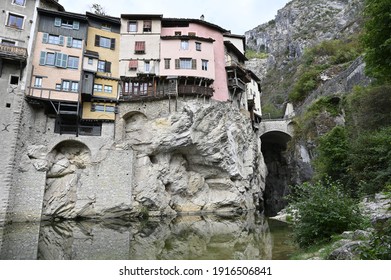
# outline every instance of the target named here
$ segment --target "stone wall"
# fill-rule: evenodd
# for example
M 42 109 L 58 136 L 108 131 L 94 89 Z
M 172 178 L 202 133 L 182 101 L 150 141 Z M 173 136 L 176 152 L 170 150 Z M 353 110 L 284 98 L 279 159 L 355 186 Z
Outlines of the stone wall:
M 244 211 L 261 207 L 266 170 L 260 148 L 260 137 L 252 131 L 250 120 L 228 103 L 212 102 L 202 99 L 180 99 L 120 104 L 116 122 L 103 124 L 102 136 L 95 137 L 64 135 L 54 134 L 55 119 L 45 114 L 43 109 L 26 103 L 20 121 L 20 130 L 17 136 L 15 161 L 12 185 L 10 184 L 8 199 L 2 202 L 1 214 L 9 221 L 17 222 L 56 218 L 71 219 L 78 217 L 100 219 L 116 217 L 128 217 L 140 215 L 173 215 L 184 212 L 188 213 Z

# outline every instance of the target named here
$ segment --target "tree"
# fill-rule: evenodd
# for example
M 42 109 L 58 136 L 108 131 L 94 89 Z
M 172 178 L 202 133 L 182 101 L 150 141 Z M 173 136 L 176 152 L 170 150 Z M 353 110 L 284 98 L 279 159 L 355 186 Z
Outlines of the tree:
M 92 12 L 98 15 L 102 15 L 103 16 L 107 15 L 106 10 L 104 7 L 99 4 L 95 3 L 93 4 L 92 4 L 90 8 Z
M 366 49 L 366 53 L 365 57 L 367 74 L 381 83 L 386 83 L 391 82 L 391 0 L 366 0 L 366 5 L 364 10 L 365 24 L 365 31 L 363 37 L 363 42 Z

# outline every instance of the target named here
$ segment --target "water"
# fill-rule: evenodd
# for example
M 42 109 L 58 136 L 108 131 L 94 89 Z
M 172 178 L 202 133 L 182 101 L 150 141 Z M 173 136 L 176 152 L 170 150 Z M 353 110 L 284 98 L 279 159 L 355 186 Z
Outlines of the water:
M 226 217 L 220 216 L 184 216 L 173 218 L 127 221 L 102 221 L 98 222 L 86 221 L 68 221 L 56 223 L 26 224 L 15 224 L 0 229 L 1 236 L 0 243 L 1 248 L 0 259 L 87 260 L 212 260 L 255 260 L 287 259 L 296 249 L 291 239 L 291 229 L 287 224 L 276 221 L 270 220 L 261 215 L 250 213 L 243 216 Z

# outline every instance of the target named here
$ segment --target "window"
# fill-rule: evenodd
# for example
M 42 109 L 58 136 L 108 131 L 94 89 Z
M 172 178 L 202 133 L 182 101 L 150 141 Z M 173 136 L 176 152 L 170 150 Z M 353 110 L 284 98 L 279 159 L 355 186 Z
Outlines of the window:
M 174 34 L 176 36 L 181 36 L 182 34 L 182 32 L 180 31 L 175 31 Z
M 145 41 L 136 41 L 135 44 L 135 54 L 145 54 Z
M 2 45 L 12 46 L 16 46 L 16 42 L 14 41 L 13 41 L 2 39 L 1 42 Z
M 62 90 L 65 91 L 69 91 L 70 89 L 70 81 L 65 80 L 63 81 L 62 82 Z
M 81 39 L 77 39 L 70 37 L 68 37 L 67 40 L 67 47 L 74 48 L 76 48 L 81 49 L 82 47 L 82 41 Z
M 55 56 L 55 66 L 58 67 L 63 68 L 67 68 L 68 56 L 68 55 L 61 53 L 56 53 Z
M 107 112 L 114 113 L 115 111 L 115 107 L 114 106 L 110 106 L 106 105 L 105 110 Z
M 74 92 L 78 92 L 79 84 L 78 82 L 71 82 L 71 91 Z
M 111 25 L 103 23 L 101 26 L 101 29 L 107 31 L 111 32 L 112 30 L 112 29 Z
M 197 68 L 197 64 L 195 59 L 187 58 L 182 58 L 180 59 L 176 59 L 175 62 L 175 68 L 178 69 L 195 69 Z
M 202 70 L 207 71 L 208 69 L 208 60 L 202 60 Z
M 125 82 L 124 85 L 124 90 L 123 94 L 126 95 L 147 95 L 148 93 L 148 88 L 153 86 L 152 85 L 151 83 L 127 82 Z
M 138 61 L 134 59 L 132 60 L 130 60 L 129 63 L 129 70 L 133 71 L 137 70 L 138 66 Z
M 61 45 L 61 47 L 64 43 L 64 37 L 62 36 L 57 35 L 53 35 L 46 33 L 44 33 L 43 36 L 43 43 L 53 44 L 56 45 Z
M 23 27 L 24 17 L 22 16 L 17 15 L 9 13 L 11 14 L 8 15 L 7 26 L 10 27 L 20 29 L 24 28 Z
M 68 68 L 77 69 L 78 69 L 79 61 L 79 57 L 69 56 L 68 57 Z
M 200 42 L 196 42 L 195 45 L 196 45 L 196 49 L 197 51 L 201 51 L 201 43 Z
M 114 50 L 115 48 L 115 39 L 111 38 L 104 37 L 97 35 L 95 35 L 95 46 L 106 48 L 108 48 Z
M 98 61 L 98 72 L 103 72 L 110 73 L 111 71 L 111 62 L 105 61 Z
M 103 85 L 101 84 L 94 84 L 94 92 L 102 92 L 103 90 Z
M 61 90 L 61 84 L 56 84 L 55 89 L 57 90 Z
M 103 105 L 95 105 L 94 107 L 94 111 L 100 112 L 104 112 L 105 110 L 105 106 Z
M 79 30 L 80 26 L 80 22 L 72 20 L 59 18 L 55 18 L 54 25 L 57 27 L 63 27 L 63 28 Z
M 25 1 L 27 0 L 13 0 L 13 2 L 12 3 L 16 5 L 25 6 Z
M 18 85 L 19 83 L 19 76 L 11 75 L 10 78 L 10 84 L 13 85 Z
M 137 21 L 129 21 L 128 24 L 128 32 L 137 32 Z
M 89 65 L 93 65 L 93 59 L 92 58 L 88 58 L 88 63 Z
M 150 71 L 150 62 L 149 61 L 145 61 L 144 64 L 144 71 L 145 73 L 149 73 Z
M 151 32 L 152 30 L 152 22 L 149 20 L 145 20 L 144 23 L 143 28 L 143 32 Z
M 111 86 L 105 85 L 104 88 L 104 92 L 107 93 L 112 93 L 113 89 L 113 87 Z
M 188 32 L 188 36 L 196 36 L 196 33 L 194 32 Z
M 171 59 L 164 59 L 165 70 L 166 69 L 170 69 Z
M 189 48 L 189 41 L 187 40 L 182 40 L 181 43 L 181 50 L 188 50 Z
M 42 79 L 43 81 L 42 77 L 35 77 L 34 87 L 38 87 L 41 88 L 42 86 Z
M 50 65 L 54 66 L 55 62 L 55 53 L 46 53 L 46 60 L 44 64 L 46 65 Z

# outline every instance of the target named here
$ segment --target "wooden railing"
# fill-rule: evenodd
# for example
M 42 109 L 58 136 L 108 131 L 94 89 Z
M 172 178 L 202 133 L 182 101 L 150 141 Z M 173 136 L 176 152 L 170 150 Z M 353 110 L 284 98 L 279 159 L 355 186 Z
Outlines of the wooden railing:
M 22 60 L 26 60 L 28 55 L 27 53 L 27 49 L 25 48 L 14 46 L 12 46 L 0 44 L 0 56 L 4 56 L 8 58 Z
M 79 98 L 79 96 L 78 92 L 69 92 L 59 91 L 51 89 L 43 88 L 31 87 L 27 92 L 26 96 L 35 98 L 39 99 L 48 100 L 63 101 L 78 102 Z
M 212 97 L 214 92 L 213 88 L 203 86 L 191 85 L 179 85 L 178 88 L 178 94 L 180 95 L 201 96 Z

